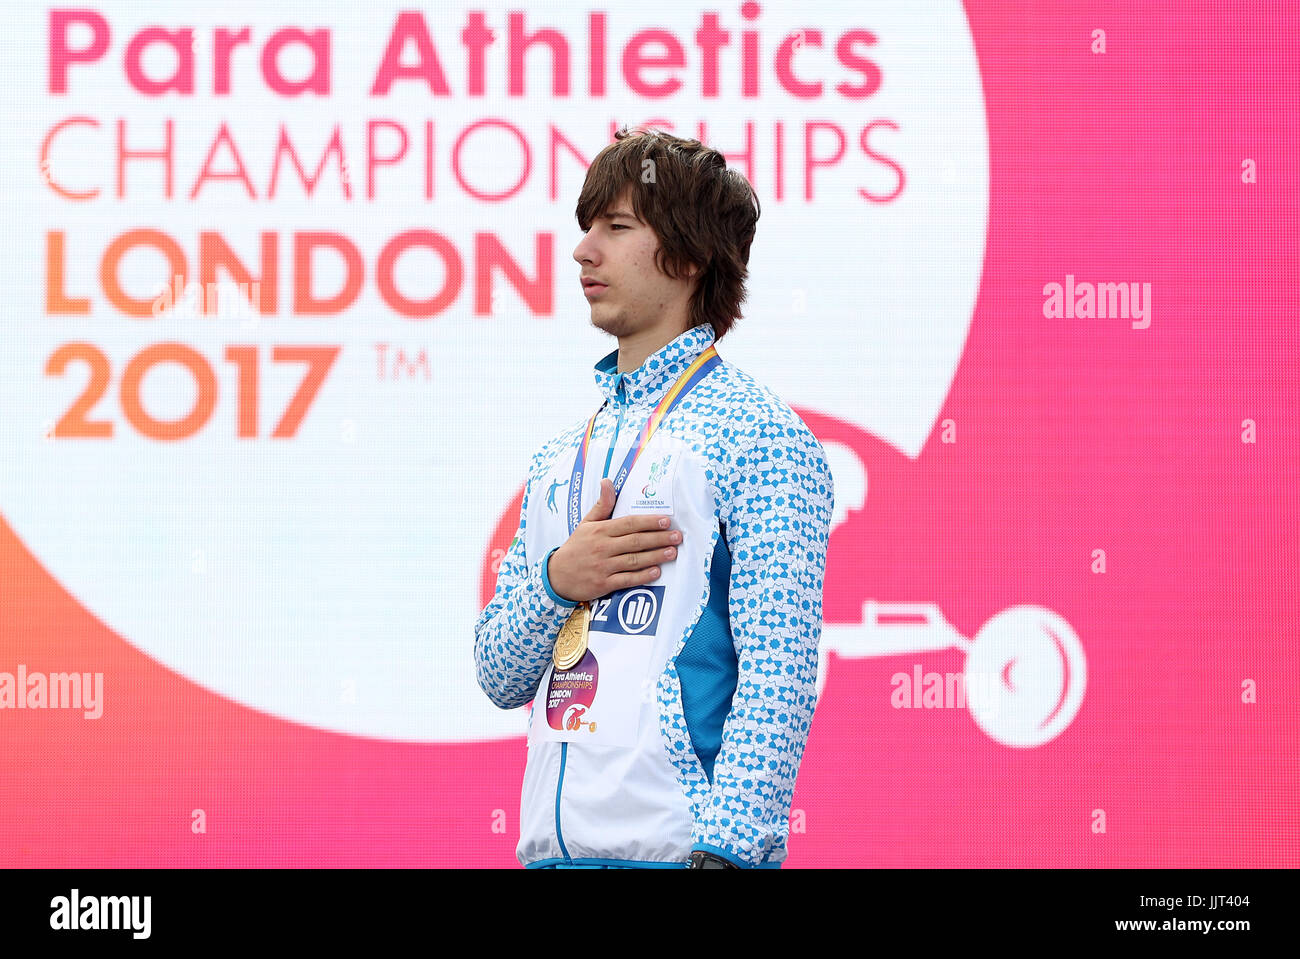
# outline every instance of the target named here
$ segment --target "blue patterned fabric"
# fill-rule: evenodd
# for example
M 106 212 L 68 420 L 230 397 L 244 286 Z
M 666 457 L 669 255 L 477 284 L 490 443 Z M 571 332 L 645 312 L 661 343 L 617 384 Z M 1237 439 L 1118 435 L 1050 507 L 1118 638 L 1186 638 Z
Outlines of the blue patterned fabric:
M 796 777 L 814 711 L 826 554 L 834 496 L 833 482 L 822 445 L 788 405 L 724 357 L 660 427 L 683 440 L 700 460 L 715 507 L 711 543 L 704 549 L 696 614 L 654 681 L 661 749 L 676 778 L 677 793 L 655 801 L 683 803 L 692 826 L 673 850 L 679 862 L 693 849 L 708 849 L 745 867 L 779 865 L 787 853 L 788 823 Z M 475 625 L 475 654 L 478 685 L 501 708 L 520 707 L 534 698 L 550 658 L 554 640 L 572 607 L 553 592 L 545 573 L 550 551 L 529 565 L 527 517 L 551 491 L 541 485 L 559 463 L 570 468 L 590 413 L 542 446 L 532 459 L 517 535 L 500 566 L 495 594 Z M 617 425 L 616 404 L 626 415 L 626 428 L 636 430 L 689 363 L 714 341 L 712 326 L 701 323 L 650 355 L 638 369 L 618 374 L 616 349 L 595 365 L 595 385 L 610 402 L 597 418 L 591 448 L 611 443 Z M 561 825 L 562 786 L 556 785 L 553 844 L 535 849 L 527 836 L 520 843 L 524 863 L 597 857 L 604 861 L 671 859 L 660 847 L 600 848 L 572 857 L 563 839 L 582 824 Z M 563 778 L 561 755 L 574 761 L 579 744 L 569 743 L 553 757 L 531 745 L 529 763 L 554 762 Z M 714 556 L 729 555 L 729 574 L 709 580 Z M 716 754 L 707 765 L 695 749 L 704 742 Z M 541 829 L 539 812 L 528 817 L 531 829 Z M 726 630 L 729 625 L 730 651 L 718 645 Z M 712 593 L 725 586 L 725 603 Z M 728 623 L 719 625 L 720 610 L 725 608 Z M 719 690 L 720 675 L 733 689 Z

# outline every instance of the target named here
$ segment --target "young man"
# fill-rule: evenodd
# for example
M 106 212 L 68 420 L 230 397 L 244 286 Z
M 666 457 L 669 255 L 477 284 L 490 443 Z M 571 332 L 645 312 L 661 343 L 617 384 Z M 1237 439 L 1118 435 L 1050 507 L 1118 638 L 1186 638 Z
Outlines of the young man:
M 740 316 L 748 256 L 760 210 L 750 184 L 713 149 L 657 131 L 620 131 L 590 166 L 575 212 L 585 235 L 574 251 L 594 326 L 618 338 L 618 348 L 594 365 L 602 406 L 546 443 L 532 458 L 517 534 L 500 567 L 495 594 L 475 625 L 477 682 L 496 705 L 512 709 L 532 700 L 517 859 L 528 867 L 777 867 L 785 858 L 792 795 L 815 704 L 825 560 L 833 502 L 833 481 L 820 442 L 787 405 L 743 371 L 721 360 L 714 346 Z

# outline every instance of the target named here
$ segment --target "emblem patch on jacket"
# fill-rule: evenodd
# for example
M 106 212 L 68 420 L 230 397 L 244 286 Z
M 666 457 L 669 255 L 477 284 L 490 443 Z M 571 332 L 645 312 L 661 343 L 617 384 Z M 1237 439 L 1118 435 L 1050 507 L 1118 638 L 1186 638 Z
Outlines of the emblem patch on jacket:
M 666 451 L 660 453 L 650 460 L 646 478 L 639 488 L 627 491 L 633 494 L 629 507 L 629 512 L 663 512 L 669 514 L 673 513 L 672 500 L 672 490 L 676 463 L 679 457 L 679 451 Z

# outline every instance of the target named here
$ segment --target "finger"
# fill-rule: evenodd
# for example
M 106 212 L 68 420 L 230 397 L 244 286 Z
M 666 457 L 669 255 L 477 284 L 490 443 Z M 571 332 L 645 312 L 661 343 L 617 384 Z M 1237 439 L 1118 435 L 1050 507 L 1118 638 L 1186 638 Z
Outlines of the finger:
M 640 530 L 624 534 L 620 536 L 609 531 L 615 528 L 611 526 L 604 530 L 606 534 L 600 541 L 598 548 L 601 554 L 611 557 L 654 550 L 660 548 L 679 545 L 683 538 L 680 531 L 669 529 Z
M 583 521 L 597 521 L 607 519 L 613 509 L 615 500 L 610 494 L 611 487 L 606 486 L 608 480 L 602 479 L 600 486 L 600 494 Z
M 656 564 L 669 562 L 676 558 L 677 552 L 673 546 L 665 547 L 625 553 L 611 557 L 610 563 L 612 570 L 632 570 L 650 567 Z
M 646 584 L 651 582 L 659 577 L 661 570 L 659 566 L 654 566 L 646 569 L 617 574 L 609 580 L 609 592 Z
M 610 529 L 610 535 L 619 536 L 631 533 L 647 531 L 670 530 L 673 518 L 659 514 L 637 514 L 622 517 L 614 521 Z

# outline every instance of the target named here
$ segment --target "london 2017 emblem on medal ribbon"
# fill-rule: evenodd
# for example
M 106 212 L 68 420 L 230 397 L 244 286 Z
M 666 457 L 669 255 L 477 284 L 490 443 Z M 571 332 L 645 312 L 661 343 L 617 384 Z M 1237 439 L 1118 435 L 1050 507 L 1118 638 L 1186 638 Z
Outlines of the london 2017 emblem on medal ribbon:
M 555 730 L 578 730 L 585 727 L 591 732 L 595 732 L 597 722 L 585 718 L 595 698 L 599 677 L 599 668 L 594 654 L 588 649 L 578 664 L 572 670 L 553 670 L 546 694 L 546 716 L 548 724 Z

